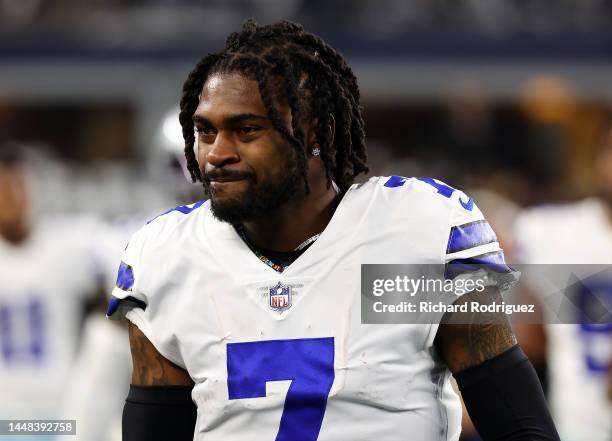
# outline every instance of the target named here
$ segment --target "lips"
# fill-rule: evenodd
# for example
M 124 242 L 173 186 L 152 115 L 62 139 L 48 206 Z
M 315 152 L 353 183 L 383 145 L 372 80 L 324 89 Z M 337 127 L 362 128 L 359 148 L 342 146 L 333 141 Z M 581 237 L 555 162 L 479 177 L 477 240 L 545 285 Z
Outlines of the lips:
M 219 191 L 225 192 L 226 191 L 241 188 L 244 186 L 247 181 L 247 179 L 242 178 L 238 179 L 234 178 L 230 179 L 224 178 L 226 179 L 217 179 L 209 181 L 209 188 L 215 193 Z
M 210 179 L 210 182 L 213 183 L 221 183 L 236 182 L 241 181 L 247 179 L 242 177 L 240 178 L 231 177 L 233 178 L 226 178 L 220 177 L 218 178 Z
M 219 183 L 223 183 L 241 181 L 245 180 L 252 179 L 252 177 L 249 173 L 232 171 L 222 171 L 216 170 L 205 174 L 205 179 L 210 183 L 218 182 Z

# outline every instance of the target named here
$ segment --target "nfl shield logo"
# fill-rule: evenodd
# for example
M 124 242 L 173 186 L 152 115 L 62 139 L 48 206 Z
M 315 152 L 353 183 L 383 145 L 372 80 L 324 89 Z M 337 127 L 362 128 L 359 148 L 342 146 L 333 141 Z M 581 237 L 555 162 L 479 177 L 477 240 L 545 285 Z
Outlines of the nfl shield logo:
M 281 312 L 291 307 L 291 287 L 283 285 L 279 282 L 278 284 L 273 287 L 269 287 L 269 304 L 271 309 Z

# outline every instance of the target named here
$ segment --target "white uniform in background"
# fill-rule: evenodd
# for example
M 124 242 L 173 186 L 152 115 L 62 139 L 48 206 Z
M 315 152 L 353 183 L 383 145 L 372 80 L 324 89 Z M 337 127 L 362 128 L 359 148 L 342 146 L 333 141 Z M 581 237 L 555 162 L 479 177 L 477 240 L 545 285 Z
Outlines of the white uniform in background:
M 64 418 L 59 414 L 67 383 L 73 374 L 73 368 L 78 348 L 86 296 L 94 293 L 98 283 L 99 265 L 95 242 L 100 230 L 100 224 L 92 218 L 72 218 L 37 219 L 30 236 L 25 243 L 19 246 L 13 246 L 0 237 L 0 418 L 6 419 L 51 418 Z
M 65 406 L 61 415 L 77 420 L 77 436 L 60 437 L 69 441 L 121 441 L 121 421 L 122 411 L 129 388 L 132 368 L 127 327 L 106 320 L 103 314 L 96 312 L 88 317 L 84 324 L 82 338 L 82 347 L 66 392 Z M 105 250 L 100 269 L 105 278 L 105 286 L 110 290 L 115 285 L 117 262 L 130 236 L 145 224 L 152 217 L 130 216 L 115 220 L 107 231 L 102 245 Z
M 612 329 L 608 326 L 586 328 L 579 325 L 566 325 L 552 324 L 546 326 L 548 363 L 550 375 L 550 397 L 551 409 L 562 441 L 609 441 L 612 434 L 612 407 L 606 397 L 607 366 L 612 356 Z M 536 264 L 612 264 L 612 220 L 605 206 L 597 199 L 588 199 L 581 202 L 564 205 L 552 205 L 528 210 L 518 219 L 515 234 L 517 245 L 516 253 L 519 263 Z M 612 296 L 612 279 L 606 295 Z
M 218 221 L 212 215 L 208 201 L 180 207 L 150 222 L 133 236 L 125 252 L 114 296 L 109 308 L 109 316 L 128 315 L 164 357 L 187 370 L 194 381 L 193 398 L 198 407 L 195 440 L 309 440 L 396 441 L 400 439 L 457 440 L 460 434 L 461 405 L 449 381 L 450 373 L 440 361 L 432 343 L 439 325 L 362 325 L 360 315 L 360 263 L 402 263 L 489 262 L 503 265 L 503 256 L 494 234 L 471 199 L 462 193 L 431 179 L 393 178 L 373 178 L 348 190 L 321 237 L 281 274 L 255 257 L 230 224 Z
M 71 376 L 70 383 L 65 391 L 66 405 L 62 412 L 63 417 L 77 420 L 77 435 L 58 438 L 68 441 L 121 441 L 121 414 L 129 388 L 131 369 L 131 361 L 127 331 L 123 326 L 110 322 L 101 314 L 95 314 L 87 318 L 84 327 L 82 341 L 83 345 Z

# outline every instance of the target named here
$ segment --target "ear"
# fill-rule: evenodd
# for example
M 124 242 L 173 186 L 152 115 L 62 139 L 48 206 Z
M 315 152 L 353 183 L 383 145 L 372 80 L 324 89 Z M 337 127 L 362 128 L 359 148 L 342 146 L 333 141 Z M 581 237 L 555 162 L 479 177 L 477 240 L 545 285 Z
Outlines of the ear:
M 317 138 L 317 130 L 319 127 L 319 118 L 314 118 L 309 126 L 307 144 L 309 146 L 313 146 L 319 142 Z M 333 145 L 335 137 L 335 133 L 336 125 L 334 116 L 330 113 L 330 119 L 329 124 L 325 133 L 329 145 Z

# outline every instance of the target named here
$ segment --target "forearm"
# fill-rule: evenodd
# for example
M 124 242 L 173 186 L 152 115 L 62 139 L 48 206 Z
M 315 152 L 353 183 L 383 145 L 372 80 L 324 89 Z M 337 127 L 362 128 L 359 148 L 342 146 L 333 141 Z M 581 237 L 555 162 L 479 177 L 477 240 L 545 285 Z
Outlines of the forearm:
M 436 336 L 436 344 L 441 356 L 457 380 L 464 402 L 476 429 L 485 441 L 497 441 L 558 440 L 559 438 L 553 423 L 536 373 L 522 350 L 518 345 L 506 316 L 500 313 L 485 313 L 469 317 L 450 314 L 445 316 Z M 470 293 L 458 299 L 457 303 L 476 301 L 482 304 L 502 301 L 498 291 L 491 288 L 481 293 Z
M 191 386 L 138 386 L 132 385 L 123 410 L 122 435 L 123 441 L 189 441 L 193 440 L 197 412 L 196 407 L 191 399 Z
M 476 429 L 485 441 L 543 441 L 560 440 L 548 409 L 544 395 L 537 376 L 531 364 L 518 345 L 481 364 L 455 374 L 464 402 Z
M 129 333 L 133 364 L 132 384 L 124 406 L 122 424 L 123 441 L 155 441 L 159 440 L 186 441 L 193 441 L 197 410 L 191 398 L 191 393 L 194 383 L 186 371 L 163 357 L 141 331 L 133 325 L 129 325 Z

